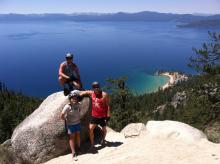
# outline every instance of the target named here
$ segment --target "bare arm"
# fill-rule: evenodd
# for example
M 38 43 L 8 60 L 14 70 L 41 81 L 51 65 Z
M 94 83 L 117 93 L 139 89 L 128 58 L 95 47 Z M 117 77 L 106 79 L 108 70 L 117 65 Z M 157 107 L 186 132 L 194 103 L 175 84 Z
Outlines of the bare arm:
M 65 120 L 65 116 L 67 111 L 65 110 L 67 110 L 67 106 L 65 106 L 62 111 L 60 115 L 60 119 Z
M 90 95 L 94 92 L 90 90 L 85 90 L 87 91 L 82 91 L 80 92 L 80 96 L 86 95 Z
M 63 120 L 65 120 L 64 113 L 61 113 L 60 118 Z

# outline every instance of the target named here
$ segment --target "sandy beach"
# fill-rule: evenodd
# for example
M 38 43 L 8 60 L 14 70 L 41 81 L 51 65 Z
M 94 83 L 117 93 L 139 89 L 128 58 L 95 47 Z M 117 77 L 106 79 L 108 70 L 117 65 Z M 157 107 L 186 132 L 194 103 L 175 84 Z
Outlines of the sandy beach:
M 186 75 L 178 73 L 179 72 L 164 72 L 160 74 L 160 75 L 164 76 L 169 77 L 169 81 L 164 85 L 161 87 L 163 91 L 164 90 L 168 88 L 171 87 L 176 84 L 176 83 L 180 81 L 184 81 L 188 80 L 188 77 Z
M 162 85 L 162 90 L 164 90 L 169 87 L 171 86 L 169 85 L 174 83 L 174 76 L 170 74 L 168 73 L 170 72 L 164 72 L 166 73 L 162 73 L 161 75 L 169 77 L 169 81 L 163 86 Z

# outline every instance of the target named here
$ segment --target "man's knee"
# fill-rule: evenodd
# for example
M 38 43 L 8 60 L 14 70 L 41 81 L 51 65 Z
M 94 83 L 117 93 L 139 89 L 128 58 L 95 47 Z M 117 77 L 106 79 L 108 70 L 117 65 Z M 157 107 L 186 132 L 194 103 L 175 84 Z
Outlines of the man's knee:
M 66 80 L 61 76 L 60 75 L 58 79 L 60 83 L 62 86 L 65 84 Z
M 90 133 L 92 130 L 92 133 L 95 128 L 97 126 L 94 124 L 90 124 L 89 127 Z

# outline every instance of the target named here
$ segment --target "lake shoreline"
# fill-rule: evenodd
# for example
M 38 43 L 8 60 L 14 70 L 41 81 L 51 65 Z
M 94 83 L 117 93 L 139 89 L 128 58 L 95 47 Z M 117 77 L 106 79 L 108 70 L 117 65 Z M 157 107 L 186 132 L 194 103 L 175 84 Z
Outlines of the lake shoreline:
M 166 90 L 166 89 L 171 87 L 175 85 L 180 82 L 185 81 L 189 80 L 188 79 L 188 76 L 185 74 L 178 72 L 170 72 L 166 71 L 166 72 L 159 73 L 158 75 L 160 76 L 164 76 L 169 77 L 169 80 L 166 84 L 161 87 L 162 90 Z

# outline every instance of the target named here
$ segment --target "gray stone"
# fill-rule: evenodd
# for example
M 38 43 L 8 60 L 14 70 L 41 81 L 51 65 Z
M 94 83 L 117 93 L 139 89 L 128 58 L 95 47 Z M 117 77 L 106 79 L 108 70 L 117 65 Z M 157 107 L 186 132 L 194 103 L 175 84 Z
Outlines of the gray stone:
M 216 143 L 220 143 L 220 121 L 216 121 L 216 122 L 211 123 L 208 125 L 207 126 L 204 130 L 204 132 L 207 136 L 209 140 Z
M 198 141 L 203 139 L 207 140 L 207 138 L 205 134 L 201 131 L 187 124 L 175 121 L 166 120 L 164 121 L 148 121 L 146 126 L 147 134 L 150 137 L 154 138 L 171 139 L 175 139 L 180 140 L 186 142 L 193 142 Z
M 10 148 L 12 146 L 11 143 L 11 139 L 9 139 L 7 140 L 1 144 L 2 146 L 6 148 Z
M 6 140 L 3 144 L 2 142 L 1 146 L 5 148 L 10 152 L 13 152 L 12 144 L 11 143 L 11 139 Z
M 162 115 L 167 105 L 165 103 L 164 105 L 158 106 L 156 110 L 152 112 L 154 113 L 159 112 L 160 115 Z
M 0 164 L 21 164 L 23 163 L 21 159 L 17 158 L 13 152 L 14 151 L 12 151 L 6 147 L 1 145 L 0 146 Z
M 213 91 L 214 92 L 216 93 L 218 90 L 218 88 L 214 88 Z
M 43 101 L 43 103 L 29 116 L 20 124 L 16 128 L 13 133 L 11 140 L 13 149 L 17 156 L 23 159 L 27 163 L 41 163 L 58 156 L 64 154 L 69 150 L 69 146 L 67 136 L 64 131 L 64 121 L 59 118 L 61 112 L 64 106 L 68 103 L 68 99 L 63 94 L 63 92 L 59 92 L 51 95 Z M 84 97 L 81 103 L 81 127 L 82 125 L 81 138 L 84 142 L 88 137 L 88 125 L 89 121 L 88 119 L 91 111 L 90 106 L 91 108 L 91 102 L 88 97 Z
M 145 131 L 146 129 L 145 125 L 142 123 L 132 123 L 126 126 L 126 127 L 122 129 L 120 133 L 124 134 L 125 138 L 132 137 L 136 137 L 140 135 L 142 131 Z
M 184 102 L 186 99 L 186 95 L 185 91 L 181 92 L 178 92 L 174 95 L 172 99 L 171 104 L 174 108 L 177 108 L 177 106 Z

